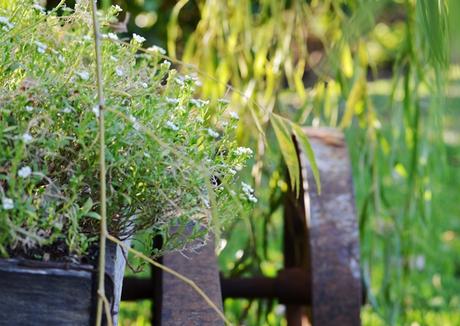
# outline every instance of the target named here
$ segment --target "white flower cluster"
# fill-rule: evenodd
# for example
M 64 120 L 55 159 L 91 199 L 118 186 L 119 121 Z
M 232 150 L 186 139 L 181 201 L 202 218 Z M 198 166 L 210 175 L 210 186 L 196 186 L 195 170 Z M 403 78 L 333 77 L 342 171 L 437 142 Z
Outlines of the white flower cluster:
M 237 112 L 231 111 L 230 110 L 229 114 L 231 118 L 235 120 L 239 120 L 239 116 Z
M 22 178 L 26 178 L 30 176 L 32 174 L 32 170 L 29 166 L 25 166 L 18 170 L 18 176 Z
M 1 28 L 5 31 L 8 31 L 12 29 L 14 26 L 14 24 L 10 22 L 8 18 L 6 17 L 0 16 L 0 24 L 3 25 L 5 25 Z
M 133 127 L 135 130 L 139 130 L 141 129 L 141 125 L 133 115 L 130 115 L 129 118 L 129 120 L 133 123 Z
M 252 155 L 253 153 L 253 152 L 250 148 L 244 147 L 238 147 L 234 152 L 235 154 L 239 156 L 242 155 Z
M 158 53 L 162 55 L 165 55 L 166 54 L 166 50 L 158 46 L 154 45 L 146 49 L 148 51 L 154 53 Z
M 195 86 L 199 86 L 198 87 L 202 86 L 202 84 L 196 73 L 191 73 L 193 74 L 187 75 L 185 76 L 185 80 L 189 80 L 193 82 Z
M 100 114 L 100 110 L 98 104 L 96 107 L 95 105 L 92 109 L 92 112 L 95 114 L 96 118 L 99 118 Z
M 220 136 L 219 133 L 210 128 L 207 129 L 209 136 L 210 136 L 214 138 L 218 138 Z
M 202 108 L 210 103 L 209 102 L 208 100 L 195 99 L 192 99 L 191 98 L 190 103 L 198 108 Z
M 166 126 L 170 129 L 174 131 L 178 131 L 179 129 L 179 127 L 172 122 L 168 120 L 167 122 L 166 120 Z
M 169 70 L 171 66 L 171 62 L 166 60 L 165 60 L 160 64 L 160 68 L 162 69 Z
M 179 99 L 175 98 L 166 97 L 166 99 L 165 99 L 168 104 L 177 105 L 179 103 Z
M 2 200 L 2 206 L 4 210 L 10 210 L 14 208 L 14 203 L 12 199 L 5 197 L 3 197 Z
M 117 5 L 112 5 L 112 8 L 117 12 L 122 12 L 123 11 L 121 7 L 120 6 L 116 4 Z
M 115 71 L 117 76 L 120 77 L 122 77 L 124 75 L 124 71 L 122 67 L 116 67 Z
M 46 12 L 44 7 L 43 7 L 39 4 L 38 3 L 34 3 L 32 7 L 42 13 L 45 13 Z
M 109 39 L 114 41 L 118 41 L 119 40 L 117 35 L 114 33 L 110 32 L 105 36 Z
M 90 75 L 88 71 L 81 71 L 76 73 L 82 80 L 87 81 L 89 79 Z
M 134 32 L 132 36 L 134 40 L 134 41 L 140 44 L 141 44 L 147 40 L 143 37 L 135 33 Z
M 32 142 L 33 138 L 29 133 L 24 133 L 21 138 L 22 138 L 23 142 L 27 144 L 31 142 Z
M 254 196 L 254 192 L 253 188 L 249 185 L 243 182 L 242 183 L 242 190 L 244 194 L 248 200 L 249 201 L 255 203 L 257 203 L 258 199 Z
M 38 41 L 34 41 L 34 42 L 37 47 L 37 51 L 42 54 L 44 54 L 47 48 L 47 45 L 44 44 Z
M 175 81 L 178 85 L 183 87 L 185 85 L 184 80 L 185 79 L 181 76 L 176 76 L 178 77 L 175 77 L 174 81 L 175 79 Z

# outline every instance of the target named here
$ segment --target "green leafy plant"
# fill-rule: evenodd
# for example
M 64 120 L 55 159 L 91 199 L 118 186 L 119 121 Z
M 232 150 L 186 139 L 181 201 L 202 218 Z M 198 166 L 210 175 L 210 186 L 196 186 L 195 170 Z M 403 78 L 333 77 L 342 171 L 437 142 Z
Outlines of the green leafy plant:
M 98 237 L 99 205 L 98 116 L 100 112 L 96 102 L 94 46 L 91 35 L 91 17 L 85 1 L 78 2 L 74 10 L 61 5 L 50 12 L 31 2 L 0 2 L 0 37 L 2 64 L 0 70 L 0 252 L 4 256 L 17 254 L 40 259 L 78 259 L 90 253 Z M 143 37 L 134 34 L 131 41 L 119 39 L 110 29 L 120 9 L 115 5 L 99 16 L 103 34 L 102 51 L 104 88 L 106 93 L 105 122 L 108 232 L 121 238 L 143 233 L 151 237 L 162 235 L 164 243 L 160 251 L 155 251 L 147 244 L 148 254 L 188 249 L 196 238 L 205 240 L 209 229 L 218 232 L 240 211 L 257 200 L 248 184 L 237 185 L 238 174 L 252 153 L 251 149 L 238 146 L 233 136 L 238 118 L 236 113 L 228 111 L 225 100 L 209 101 L 193 98 L 200 81 L 194 75 L 180 75 L 168 61 L 161 59 L 159 48 L 142 49 Z M 210 110 L 221 112 L 219 119 L 209 114 Z

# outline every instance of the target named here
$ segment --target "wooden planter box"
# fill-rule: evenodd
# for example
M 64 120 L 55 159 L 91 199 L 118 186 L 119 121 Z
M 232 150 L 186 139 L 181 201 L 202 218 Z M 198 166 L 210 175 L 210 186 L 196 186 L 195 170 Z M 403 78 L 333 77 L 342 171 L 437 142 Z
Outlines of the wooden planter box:
M 47 325 L 51 326 L 58 325 L 94 325 L 97 302 L 97 275 L 96 268 L 91 265 L 85 265 L 12 259 L 2 259 L 0 263 L 0 325 Z M 116 325 L 124 271 L 125 267 L 125 259 L 121 250 L 111 243 L 107 243 L 107 248 L 105 293 L 111 305 L 112 319 Z

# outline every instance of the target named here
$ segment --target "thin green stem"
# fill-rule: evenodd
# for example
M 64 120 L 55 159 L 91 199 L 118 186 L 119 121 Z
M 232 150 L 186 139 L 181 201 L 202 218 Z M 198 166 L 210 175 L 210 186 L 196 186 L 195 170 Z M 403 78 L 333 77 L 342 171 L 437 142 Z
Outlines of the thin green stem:
M 97 0 L 91 0 L 92 4 L 91 8 L 92 10 L 93 30 L 96 61 L 96 76 L 99 116 L 99 140 L 100 144 L 99 153 L 100 177 L 100 233 L 99 258 L 98 267 L 98 298 L 96 318 L 96 325 L 100 326 L 102 321 L 103 305 L 105 297 L 105 260 L 106 244 L 107 226 L 106 203 L 106 177 L 105 154 L 105 136 L 104 113 L 104 108 L 105 102 L 103 90 L 102 65 L 100 43 L 101 38 L 99 28 L 97 17 Z M 110 315 L 106 317 L 110 320 Z

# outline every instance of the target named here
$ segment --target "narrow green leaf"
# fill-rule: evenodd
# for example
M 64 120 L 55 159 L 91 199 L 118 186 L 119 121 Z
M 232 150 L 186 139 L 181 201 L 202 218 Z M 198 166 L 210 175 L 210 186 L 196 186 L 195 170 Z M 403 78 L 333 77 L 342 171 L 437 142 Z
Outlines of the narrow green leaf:
M 275 132 L 276 137 L 279 144 L 282 155 L 287 166 L 290 177 L 291 187 L 296 191 L 297 195 L 299 194 L 300 184 L 300 174 L 299 163 L 295 146 L 292 137 L 289 126 L 285 122 L 282 117 L 275 114 L 271 114 L 270 118 L 271 124 Z
M 88 199 L 81 208 L 81 211 L 82 215 L 85 215 L 91 210 L 93 206 L 93 202 L 91 198 L 88 198 Z
M 318 194 L 322 193 L 321 192 L 321 186 L 320 175 L 312 148 L 308 138 L 305 133 L 300 126 L 294 123 L 291 123 L 292 130 L 296 138 L 302 149 L 306 155 L 309 161 L 310 165 L 317 188 Z

